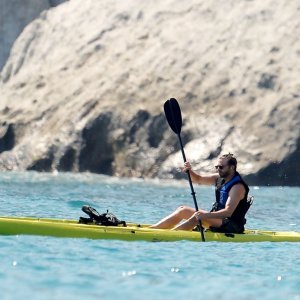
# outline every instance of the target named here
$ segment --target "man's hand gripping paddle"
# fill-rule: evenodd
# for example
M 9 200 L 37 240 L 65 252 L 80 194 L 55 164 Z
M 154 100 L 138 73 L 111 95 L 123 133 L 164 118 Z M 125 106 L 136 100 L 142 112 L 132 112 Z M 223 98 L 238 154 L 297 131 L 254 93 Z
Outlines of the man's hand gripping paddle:
M 164 105 L 164 109 L 165 115 L 169 125 L 173 131 L 173 132 L 177 134 L 179 141 L 183 158 L 184 162 L 186 162 L 186 158 L 183 145 L 182 140 L 180 135 L 182 126 L 182 118 L 180 106 L 175 98 L 170 98 L 172 99 L 167 100 Z M 196 198 L 196 194 L 194 190 L 191 178 L 190 173 L 191 172 L 187 171 L 188 178 L 192 195 L 193 197 L 194 204 L 196 211 L 198 211 L 198 207 Z M 204 243 L 205 239 L 203 229 L 201 222 L 201 220 L 199 220 L 199 224 L 197 226 L 198 229 L 201 233 L 201 238 Z

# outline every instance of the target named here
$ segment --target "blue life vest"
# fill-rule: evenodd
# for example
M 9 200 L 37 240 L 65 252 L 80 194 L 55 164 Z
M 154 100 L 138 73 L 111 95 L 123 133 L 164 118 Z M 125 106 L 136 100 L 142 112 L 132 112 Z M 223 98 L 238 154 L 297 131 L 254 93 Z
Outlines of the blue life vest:
M 244 225 L 246 221 L 245 216 L 251 204 L 248 200 L 249 187 L 244 181 L 237 171 L 232 179 L 226 183 L 223 178 L 219 177 L 216 182 L 216 191 L 215 189 L 216 196 L 216 200 L 213 206 L 211 211 L 217 211 L 225 208 L 226 204 L 229 194 L 230 190 L 234 185 L 238 184 L 242 184 L 245 189 L 245 194 L 243 199 L 241 199 L 238 205 L 230 218 L 239 224 Z

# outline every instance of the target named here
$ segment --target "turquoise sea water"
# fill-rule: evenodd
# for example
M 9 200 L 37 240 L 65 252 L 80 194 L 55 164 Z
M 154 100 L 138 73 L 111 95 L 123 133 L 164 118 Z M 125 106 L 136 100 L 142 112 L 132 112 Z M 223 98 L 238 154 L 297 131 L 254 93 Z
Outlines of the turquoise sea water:
M 106 240 L 69 239 L 33 236 L 0 236 L 0 299 L 175 299 L 185 298 L 202 299 L 300 299 L 300 243 L 197 243 L 185 241 L 168 243 L 130 242 Z M 85 214 L 80 211 L 83 204 L 91 204 L 101 213 L 109 209 L 121 219 L 138 222 L 152 223 L 164 216 L 181 204 L 193 205 L 187 182 L 167 182 L 120 179 L 88 174 L 41 174 L 29 172 L 25 173 L 0 173 L 0 187 L 1 215 L 68 218 L 77 219 Z M 255 197 L 255 201 L 248 215 L 248 228 L 300 231 L 300 188 L 276 187 L 252 187 L 251 192 Z M 199 206 L 209 210 L 213 199 L 213 187 L 195 187 Z

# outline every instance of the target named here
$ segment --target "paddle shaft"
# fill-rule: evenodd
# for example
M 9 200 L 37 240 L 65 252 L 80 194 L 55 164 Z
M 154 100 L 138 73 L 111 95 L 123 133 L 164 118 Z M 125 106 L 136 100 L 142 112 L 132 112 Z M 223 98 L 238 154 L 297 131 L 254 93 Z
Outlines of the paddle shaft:
M 197 211 L 199 210 L 196 198 L 196 194 L 193 187 L 191 176 L 189 170 L 187 172 L 190 187 L 191 191 L 191 194 L 193 198 L 195 209 Z M 187 161 L 186 158 L 182 141 L 180 133 L 177 133 L 180 145 L 182 156 L 185 163 Z M 201 234 L 201 238 L 204 243 L 205 239 L 202 224 L 201 220 L 199 218 L 199 222 L 197 226 L 197 227 Z

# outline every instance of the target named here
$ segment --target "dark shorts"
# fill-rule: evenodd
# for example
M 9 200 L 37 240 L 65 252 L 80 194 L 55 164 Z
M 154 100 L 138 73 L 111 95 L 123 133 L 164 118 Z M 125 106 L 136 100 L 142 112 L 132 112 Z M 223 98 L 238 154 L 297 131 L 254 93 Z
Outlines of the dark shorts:
M 214 232 L 227 233 L 243 233 L 244 231 L 244 226 L 242 226 L 238 224 L 232 220 L 228 218 L 224 218 L 226 219 L 223 219 L 222 224 L 220 227 L 210 227 L 210 230 Z

